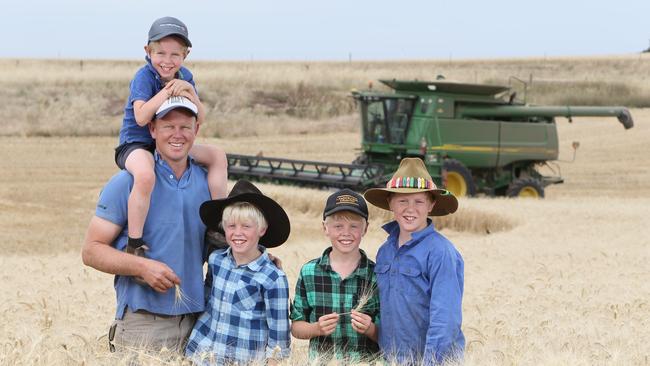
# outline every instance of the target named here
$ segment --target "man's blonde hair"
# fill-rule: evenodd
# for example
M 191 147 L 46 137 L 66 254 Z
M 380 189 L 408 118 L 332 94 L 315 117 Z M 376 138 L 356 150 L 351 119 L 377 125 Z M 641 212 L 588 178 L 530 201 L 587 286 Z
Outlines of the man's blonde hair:
M 360 221 L 367 225 L 367 220 L 363 217 L 353 212 L 349 211 L 340 211 L 332 214 L 324 218 L 324 223 L 327 224 L 332 221 Z
M 256 223 L 259 230 L 267 229 L 268 224 L 262 212 L 255 206 L 247 202 L 237 202 L 224 208 L 221 224 L 223 228 L 228 223 L 248 221 L 252 221 Z

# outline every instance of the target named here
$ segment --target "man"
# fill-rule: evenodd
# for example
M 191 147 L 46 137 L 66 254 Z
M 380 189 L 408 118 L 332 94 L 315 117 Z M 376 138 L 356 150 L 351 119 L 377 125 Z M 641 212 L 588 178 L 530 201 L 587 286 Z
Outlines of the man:
M 152 244 L 150 249 L 146 247 L 134 248 L 128 246 L 127 204 L 134 177 L 124 170 L 113 176 L 103 189 L 83 245 L 82 258 L 85 264 L 103 272 L 115 274 L 114 284 L 117 298 L 116 319 L 109 333 L 111 349 L 116 345 L 128 348 L 143 347 L 155 350 L 166 348 L 181 351 L 195 320 L 194 314 L 204 310 L 203 265 L 205 227 L 199 216 L 199 206 L 210 198 L 206 172 L 188 156 L 198 131 L 196 106 L 185 97 L 170 97 L 158 110 L 149 128 L 155 143 L 155 183 L 148 215 L 144 226 L 143 241 Z

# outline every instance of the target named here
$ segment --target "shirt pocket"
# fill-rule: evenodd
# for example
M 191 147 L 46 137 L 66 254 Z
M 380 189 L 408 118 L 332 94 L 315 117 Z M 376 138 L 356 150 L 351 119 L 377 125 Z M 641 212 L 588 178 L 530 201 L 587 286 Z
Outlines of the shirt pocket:
M 376 264 L 374 270 L 374 271 L 377 276 L 384 275 L 388 274 L 388 273 L 390 269 L 390 264 Z
M 380 290 L 380 294 L 387 294 L 390 288 L 390 270 L 391 264 L 375 264 L 374 272 L 377 278 L 377 285 Z
M 407 266 L 403 265 L 399 267 L 400 288 L 400 292 L 410 295 L 415 295 L 422 296 L 426 295 L 427 289 L 427 282 L 423 276 L 421 271 L 417 268 L 413 266 Z M 414 301 L 418 301 L 418 298 L 415 298 Z
M 252 285 L 247 285 L 235 291 L 233 298 L 233 307 L 239 311 L 242 312 L 242 316 L 246 317 L 247 314 L 251 316 L 257 304 L 259 295 L 259 291 L 257 287 Z

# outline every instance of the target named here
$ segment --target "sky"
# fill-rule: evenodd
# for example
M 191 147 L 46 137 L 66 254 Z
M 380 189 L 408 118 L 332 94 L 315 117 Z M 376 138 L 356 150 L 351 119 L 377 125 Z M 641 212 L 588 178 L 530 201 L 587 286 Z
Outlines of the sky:
M 324 1 L 270 0 L 231 1 L 211 0 L 187 0 L 181 1 L 153 0 L 0 0 L 4 35 L 0 49 L 0 58 L 137 59 L 144 57 L 143 49 L 151 23 L 159 17 L 174 16 L 186 23 L 193 46 L 191 60 L 322 60 L 487 59 L 521 57 L 593 56 L 635 53 L 650 47 L 650 0 L 552 0 L 520 1 L 508 0 L 405 1 L 329 0 Z

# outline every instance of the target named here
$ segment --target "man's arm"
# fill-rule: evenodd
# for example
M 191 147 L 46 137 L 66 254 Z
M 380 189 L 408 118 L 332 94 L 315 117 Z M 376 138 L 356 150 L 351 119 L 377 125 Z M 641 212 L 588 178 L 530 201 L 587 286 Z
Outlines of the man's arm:
M 176 284 L 180 284 L 180 280 L 172 270 L 165 264 L 161 262 L 129 254 L 115 249 L 111 245 L 122 230 L 120 226 L 99 217 L 95 216 L 91 219 L 82 250 L 82 257 L 83 263 L 100 271 L 117 275 L 142 277 L 153 289 L 159 292 L 165 292 Z

